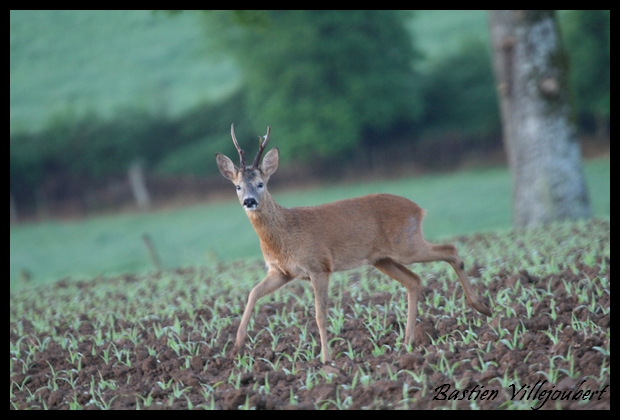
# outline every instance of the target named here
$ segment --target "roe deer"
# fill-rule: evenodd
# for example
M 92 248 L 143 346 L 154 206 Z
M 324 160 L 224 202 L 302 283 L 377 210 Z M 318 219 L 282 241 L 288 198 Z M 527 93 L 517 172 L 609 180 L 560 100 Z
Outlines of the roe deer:
M 244 151 L 239 147 L 232 124 L 231 137 L 240 157 L 240 166 L 236 167 L 228 157 L 216 152 L 217 165 L 222 175 L 233 182 L 236 187 L 238 198 L 260 239 L 260 245 L 268 270 L 266 277 L 252 289 L 236 336 L 235 351 L 242 352 L 246 340 L 248 324 L 257 300 L 296 278 L 309 279 L 314 289 L 317 321 L 321 343 L 321 358 L 323 363 L 331 361 L 326 325 L 329 277 L 331 273 L 369 264 L 401 283 L 406 288 L 408 296 L 408 311 L 405 337 L 406 343 L 413 344 L 418 302 L 421 286 L 420 277 L 409 270 L 405 265 L 417 262 L 446 261 L 453 267 L 464 289 L 468 303 L 481 314 L 491 316 L 491 311 L 479 298 L 470 284 L 462 262 L 453 244 L 433 245 L 424 240 L 421 227 L 424 211 L 415 203 L 402 197 L 386 194 L 374 194 L 311 207 L 285 208 L 277 204 L 267 190 L 267 182 L 278 167 L 279 157 L 278 148 L 270 149 L 259 166 L 261 156 L 270 136 L 270 127 L 264 137 L 259 137 L 259 150 L 251 166 L 246 166 Z

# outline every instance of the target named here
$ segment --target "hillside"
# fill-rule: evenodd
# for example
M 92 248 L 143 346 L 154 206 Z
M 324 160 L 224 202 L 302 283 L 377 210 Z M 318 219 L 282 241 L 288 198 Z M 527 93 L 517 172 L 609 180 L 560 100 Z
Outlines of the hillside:
M 78 118 L 89 112 L 108 118 L 131 108 L 175 116 L 205 101 L 212 101 L 227 95 L 239 85 L 239 74 L 228 58 L 211 54 L 202 26 L 200 14 L 190 12 L 171 15 L 162 12 L 142 11 L 10 11 L 10 131 L 37 131 L 55 118 Z M 417 11 L 409 28 L 417 39 L 417 45 L 429 61 L 460 48 L 462 42 L 473 39 L 487 40 L 486 15 L 484 11 Z

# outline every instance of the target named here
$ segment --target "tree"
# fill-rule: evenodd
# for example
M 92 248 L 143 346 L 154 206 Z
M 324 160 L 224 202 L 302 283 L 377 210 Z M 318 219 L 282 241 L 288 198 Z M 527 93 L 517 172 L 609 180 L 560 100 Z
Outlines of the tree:
M 490 11 L 490 28 L 494 54 L 493 64 L 499 95 L 504 143 L 513 177 L 513 223 L 520 228 L 560 219 L 571 219 L 590 216 L 591 212 L 581 164 L 580 147 L 577 138 L 577 131 L 569 99 L 566 55 L 560 39 L 554 11 L 504 11 Z
M 453 132 L 480 140 L 496 135 L 500 128 L 500 122 L 496 92 L 487 44 L 477 40 L 465 43 L 457 52 L 447 55 L 434 63 L 427 73 L 424 86 L 424 119 L 422 123 L 424 129 L 442 135 Z
M 242 74 L 247 101 L 247 112 L 262 132 L 267 124 L 272 126 L 274 135 L 283 140 L 278 144 L 284 157 L 300 160 L 329 157 L 350 152 L 363 141 L 372 145 L 372 140 L 363 137 L 381 138 L 380 134 L 403 122 L 415 121 L 421 113 L 421 99 L 412 65 L 417 56 L 405 27 L 403 13 L 391 11 L 265 11 L 266 19 L 258 19 L 259 25 L 236 25 L 227 13 L 208 13 L 208 27 L 226 52 L 233 55 Z
M 608 128 L 610 117 L 610 10 L 573 10 L 566 13 L 562 22 L 570 61 L 570 76 L 571 84 L 574 88 L 576 103 L 581 123 L 593 129 L 598 137 L 605 137 L 609 135 Z

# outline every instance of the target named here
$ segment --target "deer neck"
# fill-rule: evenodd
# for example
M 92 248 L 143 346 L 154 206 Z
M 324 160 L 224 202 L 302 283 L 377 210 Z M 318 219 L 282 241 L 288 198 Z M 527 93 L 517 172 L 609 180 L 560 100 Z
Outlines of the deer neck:
M 289 229 L 288 215 L 290 210 L 283 207 L 276 203 L 267 191 L 260 206 L 256 211 L 250 212 L 246 212 L 261 242 L 261 246 L 264 250 L 269 249 L 271 253 L 279 253 L 283 248 L 283 241 L 287 236 Z

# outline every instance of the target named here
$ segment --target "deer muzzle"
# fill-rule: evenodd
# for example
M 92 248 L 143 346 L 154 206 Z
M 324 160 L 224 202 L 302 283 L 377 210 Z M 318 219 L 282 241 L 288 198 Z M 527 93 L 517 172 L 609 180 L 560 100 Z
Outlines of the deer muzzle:
M 245 198 L 243 202 L 243 206 L 246 210 L 253 211 L 257 209 L 258 203 L 255 198 L 251 197 L 247 198 Z

